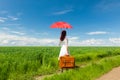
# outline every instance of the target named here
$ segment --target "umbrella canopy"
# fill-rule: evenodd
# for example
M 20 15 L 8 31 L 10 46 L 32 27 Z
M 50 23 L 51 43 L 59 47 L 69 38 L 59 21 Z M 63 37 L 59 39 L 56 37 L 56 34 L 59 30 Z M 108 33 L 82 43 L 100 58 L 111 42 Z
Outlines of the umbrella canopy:
M 65 22 L 59 21 L 61 22 L 56 22 L 51 25 L 50 27 L 53 28 L 71 28 L 73 27 L 69 24 Z

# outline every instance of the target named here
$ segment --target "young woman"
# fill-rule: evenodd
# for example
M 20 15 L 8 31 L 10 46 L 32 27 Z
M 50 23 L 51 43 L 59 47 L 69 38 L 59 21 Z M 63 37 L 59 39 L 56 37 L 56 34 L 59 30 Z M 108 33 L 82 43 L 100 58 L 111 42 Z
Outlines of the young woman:
M 69 55 L 68 48 L 68 40 L 66 36 L 66 30 L 63 30 L 61 33 L 59 45 L 61 45 L 61 48 L 58 59 L 59 60 L 61 56 Z

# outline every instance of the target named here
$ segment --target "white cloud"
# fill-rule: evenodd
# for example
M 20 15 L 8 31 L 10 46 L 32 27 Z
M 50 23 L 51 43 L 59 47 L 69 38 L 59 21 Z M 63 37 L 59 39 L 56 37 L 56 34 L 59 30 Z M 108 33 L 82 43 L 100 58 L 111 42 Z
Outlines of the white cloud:
M 13 30 L 7 27 L 3 27 L 2 30 L 2 32 L 0 34 L 1 36 L 0 37 L 1 45 L 12 45 L 25 46 L 32 45 L 30 46 L 34 45 L 37 46 L 37 45 L 41 46 L 42 45 L 57 45 L 58 43 L 58 39 L 45 38 L 41 38 L 31 37 L 31 35 L 25 35 L 28 34 L 24 32 L 20 30 L 21 31 L 15 30 Z M 44 32 L 43 31 L 42 35 L 48 35 L 48 33 Z M 35 33 L 32 35 L 37 35 Z M 6 40 L 6 44 L 5 42 Z
M 75 37 L 68 36 L 69 40 L 78 40 L 80 38 L 75 36 Z
M 58 11 L 53 13 L 53 15 L 61 15 L 66 14 L 73 11 L 73 9 L 65 9 L 67 10 Z
M 18 17 L 20 17 L 22 15 L 22 13 L 17 13 L 16 16 L 11 16 L 11 15 L 10 16 L 8 11 L 3 10 L 3 11 L 0 11 L 0 15 L 2 16 L 0 17 L 0 23 L 3 23 L 7 21 L 16 21 L 16 20 L 19 20 L 19 18 Z M 9 16 L 8 15 L 9 15 Z
M 59 40 L 58 38 L 39 38 L 35 36 L 31 37 L 31 35 L 27 35 L 27 33 L 23 32 L 20 30 L 21 31 L 15 30 L 13 30 L 7 27 L 4 27 L 0 29 L 0 46 L 10 46 L 8 45 L 13 46 L 34 46 L 32 45 L 37 46 L 58 46 Z M 109 46 L 113 46 L 115 45 L 120 46 L 120 38 L 116 38 L 102 39 L 98 39 L 94 38 L 90 39 L 81 39 L 77 36 L 68 36 L 68 45 L 71 46 L 107 46 L 105 45 Z M 44 35 L 47 35 L 46 31 L 45 33 L 44 31 Z M 35 33 L 32 35 L 36 35 Z
M 31 31 L 38 35 L 49 35 L 49 33 L 48 32 L 44 32 L 38 33 L 34 31 Z
M 118 0 L 101 0 L 101 2 L 100 3 L 96 5 L 96 8 L 99 10 L 107 11 L 111 11 L 118 8 L 119 10 L 120 6 L 120 1 Z
M 4 17 L 0 17 L 0 22 L 4 23 L 4 22 L 8 19 Z
M 90 32 L 86 34 L 91 35 L 97 35 L 104 34 L 108 34 L 110 32 L 100 31 L 96 31 L 94 32 Z
M 54 38 L 41 38 L 31 37 L 24 35 L 20 36 L 22 35 L 17 35 L 3 32 L 1 34 L 0 32 L 1 37 L 0 35 L 0 46 L 58 46 L 59 40 L 60 39 Z M 71 46 L 120 46 L 120 38 L 116 38 L 104 39 L 97 39 L 91 38 L 93 39 L 80 40 L 79 37 L 72 37 L 72 36 L 68 38 L 68 45 Z
M 9 19 L 15 21 L 19 19 L 19 18 L 13 16 L 8 16 L 8 18 L 11 18 Z
M 110 38 L 109 41 L 115 44 L 116 44 L 120 45 L 120 38 Z
M 25 35 L 27 33 L 23 33 L 25 32 L 18 30 L 20 31 L 16 30 L 13 30 L 7 27 L 2 27 L 0 31 L 3 32 L 11 34 L 20 35 Z
M 104 44 L 104 40 L 100 39 L 87 39 L 89 40 L 84 40 L 79 43 L 82 45 L 103 45 Z
M 105 46 L 110 44 L 111 43 L 106 43 L 106 41 L 109 42 L 107 40 L 103 39 L 93 39 L 95 38 L 83 40 L 79 39 L 79 37 L 72 37 L 70 38 L 69 39 L 69 45 L 72 46 Z
M 68 41 L 70 46 L 80 46 L 80 42 L 79 37 L 75 36 L 74 37 L 70 36 L 68 36 Z
M 14 45 L 18 46 L 22 46 L 33 45 L 37 46 L 37 45 L 41 46 L 42 45 L 57 45 L 58 43 L 58 39 L 54 39 L 42 38 L 37 38 L 33 37 L 23 36 L 16 35 L 5 33 L 0 33 L 1 37 L 0 35 L 0 44 L 1 42 L 0 46 Z
M 2 43 L 4 44 L 8 44 L 10 42 L 7 40 L 3 40 Z
M 0 17 L 0 22 L 3 23 L 7 21 L 8 20 L 9 21 L 10 20 L 14 21 L 19 20 L 19 18 L 11 16 L 7 16 L 9 17 Z
M 0 29 L 5 30 L 11 30 L 7 27 L 3 27 Z
M 11 33 L 20 35 L 24 35 L 26 33 L 15 31 L 11 31 Z
M 10 23 L 8 24 L 4 24 L 4 26 L 9 26 L 7 27 L 12 26 L 23 26 L 20 24 L 14 23 Z

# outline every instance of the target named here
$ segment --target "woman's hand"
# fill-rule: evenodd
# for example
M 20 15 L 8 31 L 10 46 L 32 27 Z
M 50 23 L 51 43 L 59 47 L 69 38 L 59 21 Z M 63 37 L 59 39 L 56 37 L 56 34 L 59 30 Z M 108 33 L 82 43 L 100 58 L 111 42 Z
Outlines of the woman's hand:
M 67 53 L 64 55 L 69 56 L 69 54 Z

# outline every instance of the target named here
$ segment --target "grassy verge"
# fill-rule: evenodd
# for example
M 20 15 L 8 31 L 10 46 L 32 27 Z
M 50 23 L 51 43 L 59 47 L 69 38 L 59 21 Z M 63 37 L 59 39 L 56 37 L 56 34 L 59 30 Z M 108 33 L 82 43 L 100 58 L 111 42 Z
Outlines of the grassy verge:
M 120 56 L 116 56 L 112 57 L 106 58 L 100 60 L 99 62 L 97 61 L 98 62 L 93 62 L 89 65 L 88 65 L 83 68 L 76 69 L 74 70 L 70 70 L 58 75 L 57 74 L 49 78 L 45 78 L 44 80 L 94 80 L 98 77 L 109 71 L 114 67 L 120 66 Z

